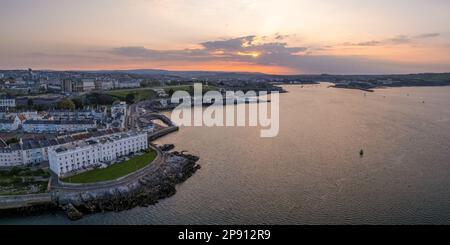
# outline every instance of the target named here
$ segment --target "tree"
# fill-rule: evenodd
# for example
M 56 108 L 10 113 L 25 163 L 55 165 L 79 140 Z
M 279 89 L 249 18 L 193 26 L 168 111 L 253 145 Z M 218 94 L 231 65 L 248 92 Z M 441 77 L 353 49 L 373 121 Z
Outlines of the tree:
M 142 80 L 140 83 L 141 87 L 152 87 L 159 86 L 161 85 L 160 81 L 153 79 L 148 79 L 146 80 Z
M 43 111 L 47 109 L 46 106 L 38 104 L 37 105 L 33 105 L 33 109 L 40 112 L 41 111 Z
M 67 110 L 73 110 L 75 109 L 75 105 L 73 101 L 69 99 L 66 99 L 58 103 L 58 109 Z
M 83 109 L 84 107 L 84 105 L 81 98 L 79 97 L 75 97 L 77 98 L 72 98 L 72 102 L 75 104 L 75 108 L 78 109 Z
M 16 138 L 12 138 L 8 139 L 5 143 L 9 145 L 12 144 L 19 143 L 19 140 Z
M 125 97 L 127 103 L 129 104 L 133 104 L 135 99 L 135 95 L 132 93 L 130 93 L 126 95 L 126 99 Z
M 169 96 L 172 96 L 175 92 L 173 88 L 170 88 L 168 91 Z
M 149 86 L 149 82 L 145 80 L 144 80 L 140 82 L 140 86 L 143 87 L 148 87 Z
M 87 95 L 86 94 L 85 104 L 90 105 L 110 105 L 114 102 L 115 98 L 113 96 L 106 94 L 94 92 Z
M 27 104 L 30 108 L 31 107 L 35 104 L 34 103 L 33 99 L 28 99 Z
M 194 95 L 195 91 L 194 90 L 194 86 L 189 86 L 188 88 L 188 92 L 190 95 Z

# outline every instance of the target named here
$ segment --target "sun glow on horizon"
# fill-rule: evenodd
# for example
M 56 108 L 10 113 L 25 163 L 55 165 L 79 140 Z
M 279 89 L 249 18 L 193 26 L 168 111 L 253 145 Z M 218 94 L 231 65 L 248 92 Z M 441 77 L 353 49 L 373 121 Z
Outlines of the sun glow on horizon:
M 237 54 L 241 56 L 250 56 L 254 58 L 256 58 L 260 56 L 262 54 L 255 52 L 238 52 Z

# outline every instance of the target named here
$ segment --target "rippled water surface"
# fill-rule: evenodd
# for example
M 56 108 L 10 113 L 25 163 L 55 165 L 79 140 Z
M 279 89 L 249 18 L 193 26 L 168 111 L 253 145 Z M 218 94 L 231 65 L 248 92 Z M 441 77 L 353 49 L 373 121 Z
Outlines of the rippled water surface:
M 178 186 L 176 195 L 147 208 L 137 208 L 119 213 L 94 214 L 76 222 L 71 222 L 59 213 L 32 217 L 0 219 L 0 224 L 322 224 L 395 224 L 450 223 L 450 87 L 398 88 L 380 89 L 373 93 L 365 93 L 361 91 L 329 88 L 324 84 L 318 86 L 286 86 L 289 93 L 281 95 L 280 132 L 279 137 L 263 139 L 259 137 L 260 128 L 225 128 L 185 127 L 176 133 L 162 139 L 157 143 L 175 143 L 178 150 L 186 150 L 201 157 L 202 169 L 184 183 Z M 359 156 L 360 149 L 364 149 L 364 158 Z

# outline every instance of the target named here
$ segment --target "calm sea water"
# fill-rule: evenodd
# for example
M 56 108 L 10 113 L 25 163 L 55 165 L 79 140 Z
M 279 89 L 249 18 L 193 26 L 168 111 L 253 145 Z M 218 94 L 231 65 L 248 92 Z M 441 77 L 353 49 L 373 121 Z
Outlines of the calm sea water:
M 439 87 L 379 89 L 374 93 L 365 93 L 361 91 L 329 88 L 324 84 L 317 86 L 286 86 L 290 93 L 281 95 L 280 132 L 279 137 L 263 139 L 259 137 L 260 128 L 221 128 L 187 127 L 162 139 L 158 143 L 175 143 L 178 150 L 186 150 L 201 157 L 202 169 L 184 183 L 178 186 L 176 195 L 148 208 L 137 208 L 119 213 L 94 214 L 76 222 L 68 221 L 62 213 L 22 218 L 0 219 L 0 224 L 429 224 L 450 224 L 450 87 Z M 360 149 L 364 149 L 364 158 L 359 156 Z

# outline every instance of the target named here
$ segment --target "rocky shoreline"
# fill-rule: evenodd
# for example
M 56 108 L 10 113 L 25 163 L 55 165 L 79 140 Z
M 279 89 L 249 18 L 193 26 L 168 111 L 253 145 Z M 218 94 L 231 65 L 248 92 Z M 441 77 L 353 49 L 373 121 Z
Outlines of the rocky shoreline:
M 169 152 L 175 147 L 172 145 L 164 145 L 159 147 L 163 153 L 163 161 L 156 170 L 141 177 L 122 185 L 108 188 L 98 189 L 91 189 L 87 191 L 60 191 L 52 193 L 52 203 L 42 204 L 42 206 L 31 206 L 13 210 L 3 210 L 9 213 L 13 212 L 19 214 L 24 215 L 37 211 L 42 212 L 44 209 L 51 210 L 59 209 L 64 211 L 69 219 L 74 220 L 80 219 L 86 215 L 101 212 L 117 212 L 131 209 L 137 207 L 144 207 L 155 204 L 161 199 L 169 197 L 176 193 L 176 185 L 185 181 L 195 173 L 201 167 L 197 163 L 199 157 L 182 152 L 173 151 Z

